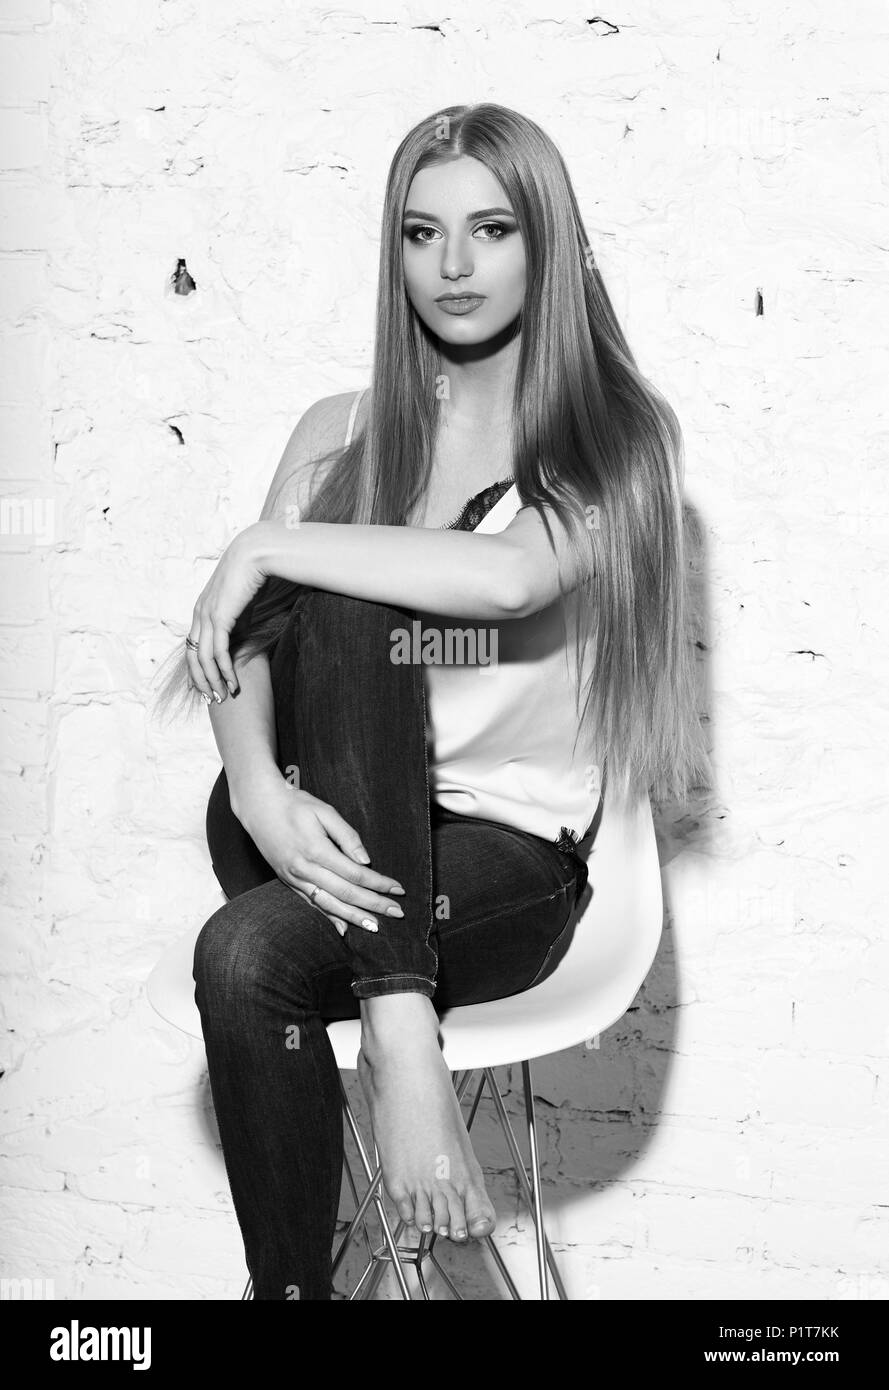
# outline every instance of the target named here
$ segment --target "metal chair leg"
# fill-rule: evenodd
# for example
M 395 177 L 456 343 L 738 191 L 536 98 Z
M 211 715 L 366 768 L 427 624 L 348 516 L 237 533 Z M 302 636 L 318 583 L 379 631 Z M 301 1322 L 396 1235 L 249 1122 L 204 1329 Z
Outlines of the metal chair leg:
M 493 1237 L 489 1235 L 485 1239 L 486 1246 L 508 1290 L 513 1301 L 522 1301 L 519 1293 Z
M 388 1248 L 395 1274 L 403 1299 L 411 1301 L 410 1293 L 399 1258 L 396 1240 L 393 1236 L 383 1202 L 378 1190 L 375 1190 L 374 1200 L 385 1243 Z M 340 1075 L 341 1094 L 346 1117 L 367 1181 L 376 1187 L 378 1180 L 370 1164 L 362 1138 L 350 1106 L 344 1084 Z
M 534 1204 L 534 1213 L 539 1280 L 542 1301 L 549 1301 L 549 1291 L 542 1206 L 542 1194 L 536 1126 L 536 1120 L 530 1074 L 530 1067 L 527 1061 L 523 1061 L 522 1066 L 524 1095 L 528 1130 Z
M 343 1166 L 347 1180 L 356 1209 L 355 1213 L 342 1239 L 339 1247 L 333 1259 L 331 1277 L 335 1277 L 354 1234 L 360 1226 L 368 1257 L 372 1262 L 373 1250 L 367 1228 L 365 1217 L 366 1212 L 373 1199 L 377 1184 L 370 1184 L 363 1199 L 359 1199 L 356 1185 L 348 1154 L 344 1149 Z M 370 1267 L 364 1271 L 366 1275 Z
M 490 1095 L 497 1111 L 501 1126 L 512 1156 L 514 1167 L 535 1224 L 537 1220 L 535 1203 L 524 1162 L 491 1068 L 484 1069 Z M 544 1246 L 548 1265 L 561 1300 L 569 1301 L 568 1296 L 549 1244 L 544 1231 Z M 543 1227 L 542 1218 L 539 1226 Z

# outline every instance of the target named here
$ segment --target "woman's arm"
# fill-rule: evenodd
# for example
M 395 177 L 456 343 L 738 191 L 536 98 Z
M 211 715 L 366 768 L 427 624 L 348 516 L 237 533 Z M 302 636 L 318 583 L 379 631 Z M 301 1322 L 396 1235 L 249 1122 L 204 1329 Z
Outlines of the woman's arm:
M 211 724 L 219 753 L 225 769 L 232 812 L 249 833 L 252 806 L 264 804 L 270 786 L 280 784 L 283 778 L 276 759 L 277 744 L 269 660 L 264 652 L 245 662 L 235 662 L 240 691 L 237 697 L 208 705 Z
M 238 696 L 209 706 L 212 726 L 226 772 L 232 810 L 280 880 L 305 896 L 313 886 L 326 889 L 324 911 L 342 936 L 349 923 L 374 931 L 379 918 L 396 909 L 395 895 L 405 891 L 391 876 L 371 868 L 358 831 L 344 820 L 337 810 L 304 791 L 294 792 L 278 766 L 273 694 L 268 657 L 262 653 L 246 658 L 239 656 L 226 674 L 237 677 L 240 688 Z M 302 417 L 290 439 L 263 508 L 263 517 L 297 515 L 307 502 L 315 458 L 341 445 L 352 392 L 319 401 Z M 213 688 L 222 684 L 216 670 Z
M 209 709 L 214 736 L 226 772 L 232 811 L 249 832 L 252 807 L 264 803 L 269 787 L 285 780 L 277 764 L 277 742 L 272 688 L 268 656 L 264 652 L 246 660 L 235 660 L 235 671 L 241 693 L 229 700 L 224 682 L 217 680 L 209 682 L 219 691 L 222 703 L 211 702 Z M 342 442 L 351 394 L 347 393 L 318 401 L 301 416 L 289 439 L 263 504 L 260 522 L 288 516 L 288 507 L 304 507 L 307 501 L 313 461 L 320 454 Z
M 246 553 L 259 572 L 358 598 L 457 617 L 498 620 L 527 616 L 545 607 L 580 582 L 562 524 L 550 513 L 555 553 L 538 511 L 525 506 L 503 532 L 492 534 L 391 526 L 347 525 L 305 522 L 291 528 L 276 520 L 261 522 L 242 533 Z

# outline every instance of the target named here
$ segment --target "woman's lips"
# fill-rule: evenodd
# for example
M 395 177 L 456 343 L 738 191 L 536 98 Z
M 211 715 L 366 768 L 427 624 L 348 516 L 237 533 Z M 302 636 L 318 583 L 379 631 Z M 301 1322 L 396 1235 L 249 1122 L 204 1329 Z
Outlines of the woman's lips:
M 484 302 L 484 297 L 471 295 L 437 301 L 438 308 L 451 315 L 464 315 L 474 311 Z

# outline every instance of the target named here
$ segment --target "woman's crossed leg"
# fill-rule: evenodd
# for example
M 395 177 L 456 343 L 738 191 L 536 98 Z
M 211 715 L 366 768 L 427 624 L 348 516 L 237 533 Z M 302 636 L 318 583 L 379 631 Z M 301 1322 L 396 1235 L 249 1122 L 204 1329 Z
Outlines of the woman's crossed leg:
M 490 1232 L 493 1214 L 437 1039 L 439 1016 L 448 1007 L 516 994 L 553 970 L 570 938 L 576 874 L 570 858 L 540 839 L 488 822 L 434 812 L 432 831 L 437 917 L 432 937 L 439 957 L 435 998 L 411 990 L 357 1000 L 352 990 L 354 966 L 348 945 L 326 916 L 276 878 L 240 894 L 211 916 L 199 936 L 195 957 L 196 998 L 201 1013 L 213 1095 L 225 1161 L 257 1299 L 331 1298 L 331 1259 L 344 1156 L 338 1071 L 325 1024 L 336 1019 L 365 1015 L 360 1066 L 388 1191 L 405 1221 L 461 1239 Z
M 216 803 L 207 825 L 214 866 L 231 901 L 205 923 L 195 953 L 196 999 L 202 1015 L 210 1078 L 227 1168 L 257 1298 L 330 1298 L 330 1255 L 341 1179 L 342 1133 L 336 1065 L 325 1031 L 326 1020 L 362 1016 L 361 1078 L 367 1095 L 386 1186 L 404 1220 L 460 1238 L 489 1234 L 495 1218 L 437 1040 L 438 1014 L 447 1007 L 518 993 L 555 966 L 570 926 L 578 861 L 535 835 L 429 806 L 423 669 L 391 662 L 391 635 L 411 614 L 321 591 L 303 589 L 272 662 L 280 767 L 299 766 L 299 786 L 333 806 L 360 835 L 374 866 L 404 885 L 403 920 L 383 918 L 375 935 L 352 924 L 341 938 L 326 913 L 274 877 L 262 883 L 255 853 L 239 856 L 245 871 L 238 882 L 237 836 Z

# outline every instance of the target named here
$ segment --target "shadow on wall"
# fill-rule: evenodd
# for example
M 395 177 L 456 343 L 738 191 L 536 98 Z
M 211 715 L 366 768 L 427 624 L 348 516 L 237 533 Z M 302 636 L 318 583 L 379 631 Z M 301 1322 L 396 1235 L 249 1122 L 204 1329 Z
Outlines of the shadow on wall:
M 534 1065 L 534 1095 L 542 1132 L 545 1203 L 562 1231 L 562 1240 L 571 1244 L 571 1211 L 585 1192 L 593 1202 L 595 1188 L 629 1177 L 655 1133 L 675 1053 L 681 942 L 663 872 L 664 924 L 656 957 L 630 1008 L 604 1035 L 582 1047 L 539 1060 Z M 712 691 L 710 661 L 712 623 L 708 600 L 706 538 L 696 511 L 686 502 L 685 513 L 689 580 L 691 637 L 695 644 L 697 702 L 705 729 L 711 728 Z M 684 851 L 707 856 L 712 850 L 714 823 L 725 815 L 714 786 L 684 803 L 665 803 L 652 808 L 661 871 Z M 507 1110 L 521 1122 L 521 1074 L 511 1081 Z M 607 1229 L 600 1232 L 603 1245 L 615 1237 Z

